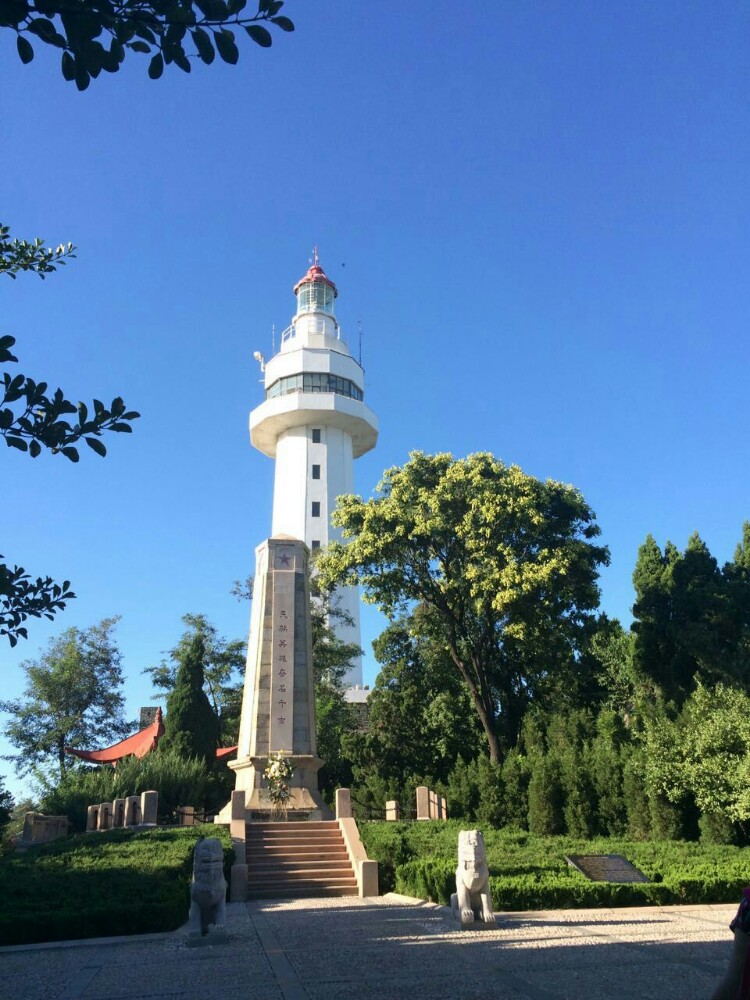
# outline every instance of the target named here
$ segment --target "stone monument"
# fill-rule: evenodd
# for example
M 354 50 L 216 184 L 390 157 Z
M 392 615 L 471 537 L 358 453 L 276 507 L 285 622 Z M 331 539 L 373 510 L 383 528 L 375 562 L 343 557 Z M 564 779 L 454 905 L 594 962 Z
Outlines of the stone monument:
M 492 908 L 489 884 L 489 874 L 483 837 L 480 830 L 460 831 L 458 843 L 458 866 L 456 872 L 456 883 L 457 891 L 451 897 L 451 906 L 454 916 L 462 928 L 480 926 L 495 927 L 495 920 Z
M 315 708 L 308 572 L 308 549 L 302 541 L 284 535 L 266 540 L 256 549 L 256 571 L 237 760 L 229 764 L 236 774 L 236 791 L 244 790 L 247 811 L 256 819 L 271 818 L 274 809 L 263 774 L 270 754 L 282 753 L 294 766 L 290 797 L 285 807 L 288 818 L 317 820 L 329 817 L 318 791 L 317 773 L 323 762 L 316 754 Z

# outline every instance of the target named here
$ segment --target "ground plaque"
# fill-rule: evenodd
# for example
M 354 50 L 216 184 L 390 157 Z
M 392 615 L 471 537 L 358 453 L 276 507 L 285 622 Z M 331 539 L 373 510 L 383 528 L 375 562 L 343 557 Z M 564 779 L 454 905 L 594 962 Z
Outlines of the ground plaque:
M 613 854 L 603 855 L 566 855 L 565 858 L 569 865 L 575 868 L 592 881 L 599 881 L 621 883 L 648 883 L 649 879 L 622 856 Z

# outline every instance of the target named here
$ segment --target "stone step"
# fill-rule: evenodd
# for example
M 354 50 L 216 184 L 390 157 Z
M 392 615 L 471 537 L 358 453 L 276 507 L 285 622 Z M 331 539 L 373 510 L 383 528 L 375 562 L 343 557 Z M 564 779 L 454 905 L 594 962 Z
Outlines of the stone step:
M 270 822 L 251 822 L 247 823 L 248 830 L 261 830 L 290 829 L 294 830 L 303 829 L 309 830 L 318 829 L 339 829 L 338 824 L 335 820 L 333 821 L 314 821 Z
M 259 884 L 269 882 L 280 884 L 291 882 L 298 884 L 305 881 L 325 881 L 338 884 L 356 884 L 356 879 L 353 875 L 351 869 L 342 869 L 330 868 L 324 864 L 315 868 L 260 871 L 254 868 L 248 875 L 248 884 Z
M 248 887 L 248 899 L 277 899 L 312 897 L 329 897 L 356 896 L 358 892 L 357 887 L 327 887 L 322 885 L 311 888 L 301 888 L 296 886 L 292 888 L 256 888 Z
M 280 825 L 280 828 L 258 830 L 251 827 L 247 829 L 246 834 L 249 837 L 256 837 L 266 839 L 280 837 L 290 837 L 299 838 L 324 836 L 342 836 L 339 826 L 335 825 L 326 829 L 309 829 L 305 826 L 301 825 L 298 827 Z
M 336 869 L 351 872 L 351 862 L 347 857 L 341 858 L 332 858 L 324 857 L 312 859 L 285 858 L 277 859 L 258 858 L 247 859 L 253 874 L 268 871 L 280 872 L 289 871 L 301 871 L 309 869 L 324 868 L 332 870 Z
M 317 875 L 302 875 L 298 877 L 280 877 L 276 879 L 256 879 L 249 874 L 248 881 L 248 887 L 271 887 L 275 886 L 286 888 L 294 887 L 305 888 L 320 886 L 335 887 L 357 887 L 357 880 L 352 876 L 342 876 L 334 874 L 321 873 Z
M 245 856 L 249 865 L 262 864 L 266 861 L 270 864 L 293 864 L 298 862 L 317 861 L 332 861 L 349 863 L 349 856 L 342 846 L 341 851 L 246 851 Z
M 246 841 L 247 844 L 257 850 L 277 851 L 282 850 L 327 850 L 345 847 L 345 841 L 341 838 L 321 840 L 317 839 L 274 840 L 266 841 L 254 838 Z

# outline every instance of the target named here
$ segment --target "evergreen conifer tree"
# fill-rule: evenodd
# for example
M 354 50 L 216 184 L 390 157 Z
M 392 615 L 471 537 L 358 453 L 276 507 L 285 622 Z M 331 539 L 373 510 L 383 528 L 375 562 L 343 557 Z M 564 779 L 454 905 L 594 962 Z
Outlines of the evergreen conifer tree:
M 219 721 L 204 690 L 204 670 L 205 648 L 202 636 L 198 633 L 179 652 L 179 661 L 174 688 L 167 698 L 166 706 L 165 732 L 161 746 L 175 751 L 184 757 L 197 757 L 212 766 L 215 760 L 215 751 L 219 744 L 220 730 Z

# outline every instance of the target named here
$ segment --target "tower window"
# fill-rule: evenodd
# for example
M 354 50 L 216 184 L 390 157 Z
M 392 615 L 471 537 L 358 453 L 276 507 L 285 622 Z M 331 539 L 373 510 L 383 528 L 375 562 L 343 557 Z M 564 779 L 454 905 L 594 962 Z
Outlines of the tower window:
M 320 501 L 313 501 L 311 506 L 313 507 L 311 512 L 313 517 L 320 517 Z
M 321 428 L 312 428 L 312 443 L 321 443 Z
M 320 540 L 316 540 L 314 538 L 311 542 L 311 547 L 313 551 L 315 551 L 319 550 L 321 545 Z
M 312 464 L 312 479 L 319 480 L 321 477 L 321 466 L 318 464 Z

